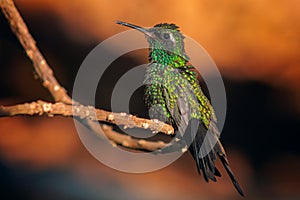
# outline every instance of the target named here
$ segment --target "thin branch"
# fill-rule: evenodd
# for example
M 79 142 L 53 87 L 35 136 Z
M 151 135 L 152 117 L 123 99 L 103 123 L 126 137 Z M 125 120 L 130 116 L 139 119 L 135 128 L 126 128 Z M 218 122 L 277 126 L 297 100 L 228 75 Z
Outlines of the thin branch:
M 111 126 L 104 125 L 103 124 L 102 129 L 107 137 L 113 142 L 113 145 L 116 144 L 120 145 L 124 147 L 135 149 L 150 151 L 155 151 L 163 148 L 167 146 L 167 145 L 165 142 L 161 141 L 154 141 L 156 142 L 149 141 L 142 139 L 135 139 L 128 135 L 121 134 L 113 130 Z
M 164 133 L 169 135 L 174 132 L 173 127 L 157 120 L 151 120 L 147 119 L 139 118 L 135 116 L 124 113 L 115 113 L 106 111 L 89 106 L 77 105 L 70 105 L 59 102 L 60 103 L 52 103 L 39 100 L 40 101 L 34 102 L 21 104 L 10 106 L 0 106 L 0 117 L 3 117 L 19 115 L 41 115 L 45 114 L 50 117 L 56 115 L 67 117 L 75 117 L 81 119 L 86 119 L 94 121 L 99 121 L 112 123 L 118 125 L 122 125 L 132 129 L 134 127 L 148 129 L 155 133 L 159 132 Z
M 14 116 L 19 115 L 46 115 L 50 117 L 57 115 L 67 117 L 71 116 L 81 118 L 79 119 L 87 118 L 94 121 L 105 119 L 108 115 L 100 110 L 100 112 L 95 115 L 89 114 L 93 111 L 93 107 L 76 106 L 74 110 L 80 110 L 80 112 L 72 113 L 73 106 L 62 103 L 51 103 L 42 101 L 34 102 L 9 106 L 0 106 L 0 117 Z M 101 125 L 102 130 L 105 134 L 105 135 L 111 142 L 113 146 L 120 145 L 129 148 L 133 149 L 137 149 L 147 151 L 152 151 L 159 150 L 167 145 L 162 141 L 155 141 L 155 142 L 132 138 L 131 136 L 122 134 L 117 132 L 113 130 L 111 126 L 105 125 Z M 137 121 L 142 120 L 142 121 L 145 119 L 136 118 Z M 100 137 L 104 137 L 101 133 Z
M 29 32 L 27 27 L 15 6 L 12 0 L 0 0 L 0 6 L 4 15 L 8 21 L 10 25 L 12 31 L 16 36 L 25 50 L 27 55 L 32 62 L 35 70 L 39 78 L 42 82 L 42 84 L 51 94 L 56 102 L 63 102 L 67 104 L 72 104 L 72 100 L 67 94 L 66 90 L 61 86 L 53 75 L 53 71 L 52 70 L 47 63 L 45 59 L 37 47 L 35 41 Z

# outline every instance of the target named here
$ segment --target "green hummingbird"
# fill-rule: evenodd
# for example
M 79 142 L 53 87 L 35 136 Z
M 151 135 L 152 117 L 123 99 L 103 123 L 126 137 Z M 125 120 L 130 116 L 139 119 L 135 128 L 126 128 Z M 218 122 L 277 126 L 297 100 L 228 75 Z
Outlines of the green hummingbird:
M 221 177 L 220 173 L 216 167 L 215 162 L 218 157 L 221 161 L 232 182 L 240 195 L 245 196 L 235 177 L 229 165 L 225 151 L 219 139 L 220 134 L 216 126 L 217 120 L 213 108 L 208 99 L 203 93 L 198 80 L 198 73 L 193 65 L 189 63 L 189 58 L 185 51 L 184 44 L 184 36 L 179 32 L 179 27 L 174 24 L 164 23 L 158 24 L 151 28 L 146 28 L 120 21 L 115 23 L 135 29 L 143 33 L 146 37 L 150 46 L 149 51 L 149 64 L 146 73 L 144 83 L 146 87 L 145 92 L 145 101 L 150 110 L 149 114 L 151 118 L 156 118 L 167 123 L 172 125 L 176 131 L 176 137 L 170 145 L 173 146 L 179 145 L 182 149 L 186 149 L 189 144 L 188 148 L 196 163 L 199 175 L 202 173 L 206 183 L 211 180 L 216 182 L 216 176 Z

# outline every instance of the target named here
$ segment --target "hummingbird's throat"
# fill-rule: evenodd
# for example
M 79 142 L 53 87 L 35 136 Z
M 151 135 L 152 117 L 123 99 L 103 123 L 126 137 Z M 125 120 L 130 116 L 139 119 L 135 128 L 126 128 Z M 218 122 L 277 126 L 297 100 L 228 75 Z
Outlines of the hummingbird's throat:
M 162 65 L 169 66 L 176 68 L 178 68 L 185 67 L 186 63 L 188 63 L 189 58 L 187 56 L 178 54 L 176 53 L 160 49 L 159 49 L 153 48 L 155 49 L 150 49 L 149 60 L 149 61 L 153 63 L 153 62 L 158 63 Z

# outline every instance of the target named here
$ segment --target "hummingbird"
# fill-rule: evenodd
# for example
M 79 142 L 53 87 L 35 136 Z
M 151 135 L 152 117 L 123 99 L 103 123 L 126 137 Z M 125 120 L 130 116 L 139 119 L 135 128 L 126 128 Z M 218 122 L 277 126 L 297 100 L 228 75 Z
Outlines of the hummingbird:
M 226 153 L 219 139 L 220 133 L 216 125 L 217 119 L 213 108 L 209 100 L 203 92 L 198 79 L 199 73 L 193 65 L 189 62 L 190 58 L 185 52 L 184 37 L 180 31 L 178 26 L 172 23 L 161 23 L 149 28 L 145 28 L 125 22 L 120 21 L 116 21 L 117 24 L 129 27 L 143 33 L 149 44 L 149 64 L 147 68 L 144 81 L 145 87 L 145 102 L 151 112 L 149 112 L 150 117 L 158 119 L 172 125 L 176 131 L 176 135 L 175 142 L 171 142 L 170 146 L 180 146 L 182 150 L 188 148 L 196 163 L 198 173 L 203 175 L 205 181 L 209 183 L 209 180 L 216 182 L 216 177 L 221 177 L 221 174 L 214 164 L 218 157 L 222 163 L 234 186 L 241 196 L 245 196 L 229 165 Z

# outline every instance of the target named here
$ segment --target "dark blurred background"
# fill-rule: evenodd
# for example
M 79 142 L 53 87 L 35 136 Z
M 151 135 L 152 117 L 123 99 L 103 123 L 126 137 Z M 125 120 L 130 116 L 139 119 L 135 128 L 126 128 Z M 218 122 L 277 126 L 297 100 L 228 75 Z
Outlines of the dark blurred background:
M 100 42 L 113 35 L 128 29 L 114 24 L 117 19 L 134 23 L 143 26 L 150 26 L 162 22 L 172 22 L 179 25 L 183 33 L 195 39 L 207 50 L 217 64 L 225 82 L 228 103 L 226 123 L 222 133 L 222 140 L 228 152 L 231 164 L 245 191 L 247 199 L 300 199 L 300 159 L 299 155 L 300 111 L 300 15 L 299 2 L 295 0 L 285 1 L 274 0 L 258 1 L 217 0 L 191 1 L 131 1 L 77 0 L 68 1 L 34 0 L 21 1 L 17 0 L 16 4 L 43 54 L 60 82 L 70 94 L 77 71 L 86 55 Z M 15 117 L 0 119 L 0 199 L 146 199 L 241 199 L 225 174 L 217 183 L 206 184 L 198 175 L 191 156 L 186 154 L 170 166 L 155 172 L 144 174 L 128 174 L 116 171 L 105 166 L 93 158 L 84 148 L 77 135 L 72 119 L 57 117 Z M 48 93 L 33 76 L 33 69 L 24 52 L 1 13 L 0 18 L 0 104 L 7 105 L 40 99 L 52 101 Z M 112 74 L 99 88 L 97 99 L 99 108 L 109 109 L 110 95 L 114 83 L 121 75 L 132 67 L 147 62 L 147 51 L 140 51 L 120 57 L 107 72 Z M 141 104 L 133 108 L 134 112 L 144 108 Z M 138 90 L 136 96 L 142 98 L 142 90 Z M 109 51 L 118 48 L 118 44 L 114 44 Z

